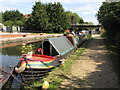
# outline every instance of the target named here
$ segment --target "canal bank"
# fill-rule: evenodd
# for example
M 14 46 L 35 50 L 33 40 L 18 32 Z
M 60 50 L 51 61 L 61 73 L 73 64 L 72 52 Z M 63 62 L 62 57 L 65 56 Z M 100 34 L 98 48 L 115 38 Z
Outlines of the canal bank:
M 8 37 L 4 38 L 5 37 L 1 38 L 0 39 L 0 45 L 1 47 L 5 45 L 18 43 L 22 43 L 30 41 L 38 41 L 42 40 L 46 38 L 56 37 L 60 35 L 63 35 L 61 34 L 35 34 L 31 35 L 23 35 L 23 37 L 14 37 L 14 36 L 10 38 L 9 37 L 7 38 Z M 0 36 L 2 37 L 2 35 Z

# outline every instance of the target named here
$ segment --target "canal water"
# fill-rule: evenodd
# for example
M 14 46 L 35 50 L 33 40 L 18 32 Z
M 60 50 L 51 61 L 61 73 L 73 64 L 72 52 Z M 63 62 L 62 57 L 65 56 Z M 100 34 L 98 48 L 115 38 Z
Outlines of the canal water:
M 2 62 L 2 65 L 1 63 L 0 67 L 3 67 L 8 70 L 12 68 L 11 67 L 15 66 L 19 63 L 18 62 L 22 55 L 21 51 L 23 51 L 21 49 L 22 45 L 16 45 L 18 46 L 13 46 L 4 48 L 0 48 L 1 49 L 0 54 L 0 59 L 1 57 L 0 62 Z M 10 88 L 20 88 L 20 86 L 19 82 L 14 79 L 13 80 L 12 87 Z M 38 48 L 41 41 L 37 41 L 39 42 L 26 43 L 29 44 L 33 44 L 35 48 L 33 49 L 36 50 Z M 20 77 L 18 74 L 17 78 L 20 79 Z

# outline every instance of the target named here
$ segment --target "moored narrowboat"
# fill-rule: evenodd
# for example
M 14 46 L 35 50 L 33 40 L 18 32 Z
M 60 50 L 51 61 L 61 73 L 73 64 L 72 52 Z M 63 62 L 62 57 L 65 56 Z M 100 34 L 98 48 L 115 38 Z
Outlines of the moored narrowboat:
M 23 55 L 23 56 L 20 60 L 16 68 L 15 69 L 16 72 L 21 74 L 20 75 L 21 77 L 24 82 L 34 80 L 40 80 L 45 76 L 47 75 L 49 71 L 55 67 L 60 65 L 61 64 L 60 60 L 63 58 L 64 58 L 70 53 L 73 51 L 74 51 L 74 47 L 68 39 L 64 36 L 61 37 L 53 38 L 49 38 L 42 41 L 40 44 L 39 48 L 36 50 L 34 54 L 30 55 Z
M 70 42 L 71 42 L 74 47 L 77 47 L 81 44 L 87 40 L 87 39 L 86 35 L 82 34 L 84 35 L 73 35 L 70 34 L 66 35 L 66 36 Z

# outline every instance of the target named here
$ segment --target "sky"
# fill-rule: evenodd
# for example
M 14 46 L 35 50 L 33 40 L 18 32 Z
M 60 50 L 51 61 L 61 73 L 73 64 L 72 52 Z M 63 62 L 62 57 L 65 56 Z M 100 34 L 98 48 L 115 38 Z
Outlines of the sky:
M 40 1 L 44 3 L 47 3 L 52 2 L 52 3 L 56 2 L 60 2 L 63 6 L 63 7 L 65 10 L 66 11 L 73 11 L 71 12 L 76 13 L 86 22 L 93 22 L 94 24 L 98 24 L 97 18 L 95 16 L 99 9 L 99 8 L 105 0 L 0 0 L 0 11 L 4 12 L 6 10 L 19 10 L 21 13 L 26 14 L 30 14 L 32 12 L 32 8 L 36 1 Z

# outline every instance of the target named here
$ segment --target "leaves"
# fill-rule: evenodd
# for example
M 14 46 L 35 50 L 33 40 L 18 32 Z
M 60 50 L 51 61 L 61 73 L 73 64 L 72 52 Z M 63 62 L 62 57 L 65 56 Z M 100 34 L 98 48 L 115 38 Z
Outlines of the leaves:
M 109 39 L 114 40 L 114 39 L 116 36 L 118 32 L 120 32 L 119 28 L 120 29 L 119 25 L 120 27 L 120 2 L 110 2 L 112 3 L 107 2 L 103 2 L 103 3 L 100 8 L 98 12 L 98 13 L 97 17 L 99 21 L 103 26 L 105 28 Z
M 45 5 L 40 2 L 36 2 L 34 6 L 33 5 L 33 10 L 31 14 L 31 16 L 28 21 L 28 23 L 26 23 L 28 29 L 33 30 L 38 30 L 44 32 L 47 30 L 47 24 L 49 19 L 46 12 L 45 7 Z
M 32 54 L 34 50 L 32 49 L 34 49 L 34 45 L 30 44 L 29 45 L 23 44 L 21 48 L 22 51 L 20 51 L 24 54 L 29 54 L 27 53 L 32 52 Z
M 14 10 L 10 11 L 5 11 L 3 14 L 3 21 L 6 26 L 13 26 L 11 25 L 18 26 L 22 26 L 24 23 L 24 17 L 22 13 L 21 13 L 17 10 Z
M 33 11 L 30 18 L 29 19 L 26 23 L 27 27 L 27 29 L 32 30 L 38 30 L 40 32 L 54 32 L 58 33 L 62 32 L 66 29 L 68 28 L 69 24 L 67 20 L 67 17 L 64 11 L 64 9 L 60 3 L 59 2 L 55 3 L 42 4 L 41 2 L 36 2 L 36 3 L 33 7 Z
M 67 11 L 65 12 L 67 16 L 67 18 L 70 24 L 74 24 L 81 23 L 81 24 L 85 22 L 83 20 L 78 14 L 74 13 L 70 12 L 72 11 Z
M 64 30 L 68 28 L 68 24 L 67 17 L 64 11 L 64 9 L 60 3 L 58 2 L 56 3 L 48 3 L 46 6 L 47 16 L 48 14 L 49 20 L 49 26 L 50 28 L 49 27 L 50 31 L 54 30 L 52 31 L 58 33 L 65 31 Z M 52 28 L 51 26 L 52 24 Z

